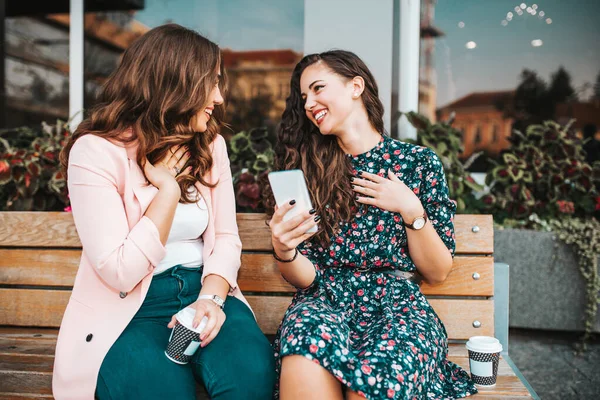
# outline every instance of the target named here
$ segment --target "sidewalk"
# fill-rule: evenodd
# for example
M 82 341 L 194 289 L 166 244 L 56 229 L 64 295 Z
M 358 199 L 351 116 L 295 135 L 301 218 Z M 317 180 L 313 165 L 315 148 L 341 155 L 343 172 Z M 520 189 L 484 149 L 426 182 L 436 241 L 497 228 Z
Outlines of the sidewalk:
M 542 400 L 565 400 L 569 399 L 592 400 L 600 399 L 600 339 L 598 335 L 589 345 L 585 353 L 580 356 L 575 355 L 573 344 L 579 339 L 579 335 L 574 333 L 518 329 L 510 329 L 509 354 L 516 365 L 535 390 Z

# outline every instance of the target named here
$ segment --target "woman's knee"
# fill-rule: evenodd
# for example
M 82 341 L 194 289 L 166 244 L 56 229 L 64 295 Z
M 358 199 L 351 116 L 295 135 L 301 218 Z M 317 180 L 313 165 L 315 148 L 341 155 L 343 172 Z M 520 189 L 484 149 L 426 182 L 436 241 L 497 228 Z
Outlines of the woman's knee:
M 271 399 L 276 378 L 274 354 L 272 347 L 253 319 L 249 321 L 237 321 L 229 326 L 225 325 L 217 337 L 206 347 L 201 349 L 195 358 L 195 374 L 200 377 L 212 399 L 234 399 L 238 398 L 251 399 Z

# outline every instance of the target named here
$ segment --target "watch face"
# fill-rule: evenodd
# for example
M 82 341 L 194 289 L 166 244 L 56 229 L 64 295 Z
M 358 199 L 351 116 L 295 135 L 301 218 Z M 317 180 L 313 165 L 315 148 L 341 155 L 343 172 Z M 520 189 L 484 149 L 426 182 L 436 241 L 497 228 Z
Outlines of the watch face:
M 413 228 L 416 230 L 422 229 L 424 226 L 426 221 L 425 220 L 423 217 L 418 217 L 413 223 Z

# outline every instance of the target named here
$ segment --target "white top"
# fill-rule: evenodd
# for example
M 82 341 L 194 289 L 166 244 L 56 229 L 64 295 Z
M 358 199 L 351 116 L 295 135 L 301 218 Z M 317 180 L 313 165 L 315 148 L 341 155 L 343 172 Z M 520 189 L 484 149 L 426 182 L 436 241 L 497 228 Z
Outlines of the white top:
M 166 244 L 166 255 L 152 273 L 156 275 L 164 271 L 177 265 L 181 265 L 185 267 L 197 267 L 203 265 L 203 253 L 204 243 L 201 236 L 207 228 L 209 216 L 207 206 L 203 198 L 198 195 L 196 189 L 192 187 L 193 192 L 196 193 L 198 201 L 195 203 L 186 204 L 178 203 L 170 232 Z

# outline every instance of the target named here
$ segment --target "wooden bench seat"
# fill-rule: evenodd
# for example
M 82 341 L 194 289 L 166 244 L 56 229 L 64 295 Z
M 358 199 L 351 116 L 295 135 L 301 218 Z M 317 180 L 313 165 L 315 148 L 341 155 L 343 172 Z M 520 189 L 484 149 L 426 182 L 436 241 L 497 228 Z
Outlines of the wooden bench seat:
M 57 331 L 68 300 L 81 255 L 81 249 L 71 215 L 67 213 L 6 212 L 0 214 L 0 399 L 51 398 L 51 377 Z M 493 258 L 493 223 L 490 215 L 457 215 L 455 221 L 457 248 L 453 271 L 442 285 L 422 285 L 422 290 L 446 326 L 450 341 L 449 358 L 467 370 L 469 365 L 464 343 L 470 336 L 479 335 L 497 336 L 506 348 L 501 360 L 497 385 L 493 388 L 480 390 L 476 398 L 487 399 L 520 399 L 536 397 L 508 356 L 508 302 L 504 300 L 507 314 L 500 319 L 495 301 L 495 266 Z M 271 256 L 270 236 L 263 214 L 238 214 L 238 222 L 244 250 L 239 278 L 239 285 L 256 313 L 259 324 L 265 334 L 273 336 L 289 303 L 294 290 L 280 275 Z M 498 323 L 503 317 L 507 320 L 502 324 L 502 332 L 497 332 Z

